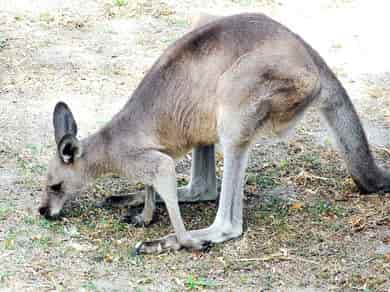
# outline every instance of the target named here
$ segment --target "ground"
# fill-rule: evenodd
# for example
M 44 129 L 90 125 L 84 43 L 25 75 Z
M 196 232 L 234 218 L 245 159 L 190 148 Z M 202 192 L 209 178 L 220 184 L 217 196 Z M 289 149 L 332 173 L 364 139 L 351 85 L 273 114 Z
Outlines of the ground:
M 348 90 L 362 120 L 378 163 L 390 167 L 390 104 L 389 93 L 390 73 L 388 30 L 390 22 L 386 1 L 331 0 L 311 1 L 266 0 L 164 1 L 91 0 L 79 1 L 42 0 L 38 1 L 22 0 L 14 1 L 0 0 L 0 284 L 0 290 L 11 291 L 181 291 L 187 289 L 212 289 L 220 291 L 258 291 L 262 290 L 293 291 L 390 291 L 390 194 L 365 196 L 359 194 L 318 118 L 315 108 L 308 113 L 288 140 L 260 140 L 252 153 L 245 186 L 245 230 L 241 238 L 213 246 L 208 253 L 181 251 L 157 255 L 133 256 L 132 249 L 137 241 L 159 237 L 172 231 L 165 208 L 159 206 L 157 223 L 148 228 L 136 228 L 119 222 L 122 209 L 96 209 L 96 202 L 106 196 L 123 194 L 141 188 L 113 175 L 101 179 L 87 192 L 66 209 L 66 217 L 61 221 L 50 222 L 39 217 L 37 212 L 48 160 L 55 150 L 51 116 L 55 102 L 64 99 L 71 107 L 80 127 L 80 137 L 85 137 L 109 120 L 124 104 L 144 74 L 166 46 L 189 30 L 189 19 L 200 12 L 224 15 L 247 11 L 264 12 L 288 26 L 307 40 L 326 60 Z M 216 202 L 180 206 L 187 226 L 191 229 L 206 226 L 212 222 L 216 209 Z M 188 182 L 189 156 L 178 164 L 179 184 Z M 218 172 L 220 177 L 222 162 L 218 159 Z

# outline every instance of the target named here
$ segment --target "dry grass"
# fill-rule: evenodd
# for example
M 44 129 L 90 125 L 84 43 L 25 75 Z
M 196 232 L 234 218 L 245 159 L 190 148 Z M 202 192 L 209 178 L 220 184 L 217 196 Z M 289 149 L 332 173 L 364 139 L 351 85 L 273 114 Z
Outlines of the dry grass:
M 361 196 L 347 173 L 339 156 L 327 145 L 321 146 L 315 133 L 319 121 L 311 111 L 295 136 L 288 142 L 261 140 L 252 153 L 246 177 L 245 194 L 245 232 L 241 238 L 216 245 L 207 253 L 182 251 L 153 256 L 133 256 L 135 242 L 162 236 L 172 231 L 165 208 L 159 205 L 157 222 L 149 228 L 135 228 L 119 222 L 123 209 L 99 209 L 95 207 L 96 201 L 110 195 L 126 193 L 143 188 L 142 184 L 130 185 L 126 180 L 113 176 L 102 178 L 85 194 L 66 208 L 66 216 L 60 221 L 48 221 L 38 216 L 36 211 L 48 160 L 53 151 L 50 113 L 54 102 L 62 98 L 74 105 L 83 136 L 93 131 L 119 109 L 154 60 L 167 45 L 187 31 L 189 9 L 202 3 L 162 1 L 71 1 L 59 9 L 44 1 L 28 10 L 0 10 L 0 68 L 3 72 L 0 105 L 0 282 L 0 288 L 15 291 L 174 291 L 192 290 L 243 291 L 304 288 L 343 291 L 388 291 L 390 287 L 390 205 L 389 195 Z M 216 202 L 181 205 L 184 219 L 189 230 L 210 225 L 215 215 Z M 210 12 L 227 7 L 255 9 L 268 6 L 284 8 L 275 1 L 226 1 L 211 3 Z M 363 92 L 387 103 L 385 84 L 374 79 Z M 389 144 L 373 147 L 381 164 L 390 165 Z M 180 185 L 189 181 L 189 159 L 178 165 Z M 342 64 L 335 64 L 336 72 L 344 79 L 349 74 Z M 342 9 L 354 1 L 329 1 Z M 329 50 L 335 44 L 344 51 L 345 44 L 336 40 L 329 43 Z M 218 156 L 217 171 L 220 178 L 222 170 L 222 159 Z M 368 103 L 363 109 L 363 117 L 372 106 Z M 375 110 L 373 116 L 381 118 L 384 113 Z

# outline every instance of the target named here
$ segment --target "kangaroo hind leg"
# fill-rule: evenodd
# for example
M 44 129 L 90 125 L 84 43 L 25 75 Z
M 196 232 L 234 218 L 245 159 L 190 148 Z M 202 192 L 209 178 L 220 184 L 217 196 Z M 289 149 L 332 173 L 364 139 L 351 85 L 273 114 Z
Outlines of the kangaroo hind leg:
M 216 181 L 215 154 L 214 145 L 208 145 L 206 146 L 199 146 L 192 151 L 191 179 L 189 185 L 182 187 L 178 188 L 178 193 L 179 201 L 182 202 L 209 201 L 214 200 L 218 197 L 217 190 Z
M 317 97 L 319 89 L 318 79 L 315 70 L 309 71 L 307 66 L 296 63 L 292 64 L 279 58 L 262 58 L 265 52 L 254 52 L 240 58 L 235 65 L 222 76 L 218 88 L 218 95 L 221 100 L 218 119 L 218 127 L 220 139 L 224 154 L 224 169 L 222 183 L 222 187 L 217 215 L 213 224 L 207 228 L 190 232 L 194 237 L 213 242 L 221 242 L 241 235 L 243 228 L 243 188 L 245 169 L 251 145 L 255 140 L 258 133 L 265 130 L 276 131 L 286 126 L 296 120 L 300 113 Z

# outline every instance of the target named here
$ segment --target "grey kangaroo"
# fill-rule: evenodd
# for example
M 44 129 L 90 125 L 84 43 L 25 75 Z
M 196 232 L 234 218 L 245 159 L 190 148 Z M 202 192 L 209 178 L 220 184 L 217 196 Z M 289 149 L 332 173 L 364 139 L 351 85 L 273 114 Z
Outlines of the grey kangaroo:
M 281 135 L 299 119 L 311 103 L 316 106 L 333 132 L 350 174 L 362 193 L 390 191 L 390 173 L 378 167 L 370 151 L 364 131 L 354 108 L 344 88 L 318 53 L 297 35 L 279 23 L 261 14 L 242 14 L 217 19 L 200 26 L 179 39 L 168 48 L 150 69 L 125 106 L 102 129 L 80 141 L 76 138 L 77 126 L 69 107 L 60 101 L 54 109 L 54 134 L 57 145 L 57 153 L 49 165 L 46 188 L 38 211 L 49 219 L 58 216 L 66 201 L 79 193 L 87 183 L 106 172 L 115 172 L 134 181 L 142 181 L 147 184 L 145 210 L 139 220 L 150 219 L 154 204 L 154 191 L 158 193 L 166 205 L 174 233 L 159 239 L 137 243 L 136 248 L 139 253 L 155 253 L 183 248 L 199 250 L 207 248 L 210 243 L 222 242 L 240 236 L 243 231 L 243 180 L 249 152 L 258 134 Z M 179 209 L 179 200 L 216 195 L 213 144 L 220 143 L 224 157 L 224 168 L 218 209 L 215 221 L 205 229 L 188 231 L 185 227 Z M 176 181 L 175 160 L 194 148 L 192 180 L 188 187 L 178 191 Z

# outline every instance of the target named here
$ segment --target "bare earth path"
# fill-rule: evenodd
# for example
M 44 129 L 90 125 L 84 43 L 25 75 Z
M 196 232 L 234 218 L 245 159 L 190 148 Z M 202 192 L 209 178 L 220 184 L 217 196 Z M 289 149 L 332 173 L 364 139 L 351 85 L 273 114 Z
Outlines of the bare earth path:
M 221 291 L 257 291 L 264 290 L 287 291 L 390 291 L 390 195 L 360 196 L 345 171 L 344 165 L 330 143 L 330 139 L 313 112 L 309 112 L 288 141 L 260 140 L 251 157 L 246 186 L 245 233 L 240 239 L 214 246 L 209 253 L 193 253 L 184 251 L 156 256 L 133 256 L 131 252 L 136 241 L 153 238 L 171 231 L 165 208 L 159 206 L 157 223 L 151 227 L 138 229 L 118 222 L 122 209 L 102 210 L 95 208 L 95 201 L 109 195 L 127 193 L 143 185 L 129 185 L 125 180 L 112 176 L 99 180 L 95 186 L 67 209 L 67 217 L 60 222 L 49 222 L 36 215 L 47 162 L 54 150 L 51 117 L 53 107 L 58 100 L 69 102 L 78 121 L 82 138 L 100 127 L 124 104 L 146 71 L 166 46 L 189 30 L 189 18 L 199 12 L 224 15 L 247 11 L 264 12 L 285 24 L 302 36 L 321 53 L 338 75 L 350 94 L 364 123 L 373 150 L 380 164 L 390 167 L 390 79 L 389 5 L 384 1 L 343 0 L 297 1 L 280 0 L 148 1 L 102 0 L 70 1 L 48 0 L 0 0 L 0 290 L 13 291 L 174 291 L 211 289 Z M 193 229 L 208 225 L 212 221 L 216 207 L 215 202 L 181 206 L 188 228 Z M 179 184 L 188 181 L 188 158 L 178 164 Z

